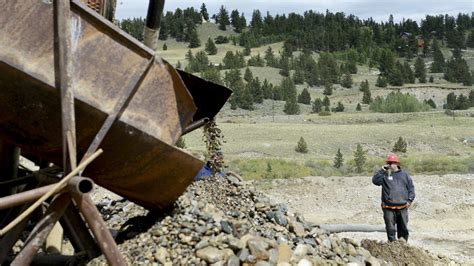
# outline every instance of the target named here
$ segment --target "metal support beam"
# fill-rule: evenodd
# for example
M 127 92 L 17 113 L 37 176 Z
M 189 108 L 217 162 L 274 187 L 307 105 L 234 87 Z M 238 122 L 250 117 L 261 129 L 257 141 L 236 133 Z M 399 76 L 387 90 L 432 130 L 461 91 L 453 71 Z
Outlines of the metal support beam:
M 74 94 L 71 84 L 73 80 L 71 76 L 73 72 L 71 44 L 71 25 L 70 21 L 71 13 L 69 0 L 56 0 L 54 1 L 55 51 L 55 87 L 61 90 L 62 125 L 63 139 L 63 164 L 64 172 L 67 173 L 76 167 L 77 163 L 76 154 L 76 134 L 75 125 Z
M 90 196 L 86 194 L 82 195 L 76 194 L 72 194 L 75 203 L 84 217 L 98 244 L 102 252 L 105 256 L 107 260 L 110 265 L 127 265 L 121 255 L 120 251 L 117 246 L 101 215 L 98 211 Z
M 25 245 L 20 253 L 15 258 L 11 265 L 14 266 L 29 265 L 32 261 L 34 256 L 45 242 L 47 237 L 55 224 L 63 214 L 65 210 L 71 201 L 71 196 L 67 193 L 63 193 L 56 197 L 48 208 L 42 219 L 38 222 L 29 236 L 25 243 Z

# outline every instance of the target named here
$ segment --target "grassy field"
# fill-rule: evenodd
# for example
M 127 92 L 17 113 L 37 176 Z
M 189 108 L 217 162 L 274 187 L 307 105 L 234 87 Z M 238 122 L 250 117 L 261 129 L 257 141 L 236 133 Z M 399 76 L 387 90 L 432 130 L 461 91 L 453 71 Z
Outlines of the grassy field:
M 434 83 L 418 84 L 406 84 L 402 87 L 375 88 L 378 70 L 364 65 L 358 65 L 358 74 L 352 75 L 354 87 L 347 89 L 335 84 L 334 94 L 329 97 L 334 107 L 340 100 L 346 108 L 343 113 L 334 113 L 329 116 L 324 117 L 311 113 L 311 105 L 300 105 L 301 115 L 288 116 L 283 113 L 284 102 L 265 100 L 263 104 L 256 104 L 254 111 L 240 110 L 232 110 L 226 105 L 218 117 L 217 121 L 224 134 L 226 142 L 222 147 L 231 169 L 239 172 L 248 178 L 291 177 L 309 175 L 353 175 L 353 153 L 357 144 L 361 144 L 368 154 L 368 161 L 364 170 L 368 174 L 382 163 L 382 159 L 392 148 L 396 140 L 401 136 L 408 142 L 408 152 L 401 155 L 405 164 L 410 170 L 417 172 L 465 172 L 474 171 L 474 147 L 464 141 L 474 137 L 474 109 L 459 113 L 455 120 L 443 113 L 442 107 L 449 92 L 467 95 L 473 87 L 450 83 L 444 80 L 441 73 L 428 73 L 427 77 L 434 76 Z M 414 95 L 420 100 L 433 99 L 438 107 L 436 111 L 422 113 L 384 114 L 370 112 L 367 105 L 362 105 L 362 112 L 355 112 L 355 106 L 361 101 L 362 93 L 358 89 L 360 82 L 368 79 L 373 97 L 387 95 L 390 91 L 397 90 Z M 172 40 L 160 41 L 158 53 L 170 63 L 175 64 L 180 61 L 184 69 L 187 63 L 184 57 L 188 50 L 187 43 L 179 43 Z M 194 54 L 203 49 L 208 37 L 214 38 L 219 35 L 231 36 L 237 34 L 230 30 L 220 31 L 213 23 L 205 23 L 197 29 L 203 46 L 191 50 Z M 202 158 L 205 151 L 201 129 L 185 136 L 187 150 Z M 279 73 L 279 69 L 268 67 L 250 67 L 254 77 L 259 77 L 262 82 L 265 78 L 275 85 L 279 85 L 283 78 Z M 208 57 L 213 64 L 221 63 L 226 51 L 242 51 L 243 47 L 228 44 L 217 44 L 218 54 Z M 342 169 L 336 169 L 331 166 L 336 152 L 340 147 L 346 163 Z M 316 86 L 310 88 L 306 84 L 297 86 L 298 91 L 308 87 L 312 98 L 323 97 L 323 88 Z M 296 153 L 295 146 L 300 137 L 305 138 L 309 151 L 307 154 Z M 462 51 L 470 67 L 474 69 L 474 49 Z M 252 48 L 251 55 L 263 55 L 268 46 Z M 282 48 L 282 43 L 270 44 L 277 57 Z M 450 58 L 449 49 L 444 49 L 445 58 Z M 168 51 L 162 51 L 161 47 L 166 42 Z M 425 58 L 428 67 L 432 58 Z

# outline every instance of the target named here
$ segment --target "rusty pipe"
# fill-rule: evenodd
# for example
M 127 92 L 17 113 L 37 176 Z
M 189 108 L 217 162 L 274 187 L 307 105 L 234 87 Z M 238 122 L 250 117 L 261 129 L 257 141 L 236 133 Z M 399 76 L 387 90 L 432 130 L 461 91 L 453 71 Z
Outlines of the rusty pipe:
M 63 214 L 67 207 L 71 201 L 71 196 L 67 193 L 63 193 L 54 199 L 42 219 L 38 223 L 35 227 L 26 241 L 24 247 L 20 253 L 16 257 L 12 263 L 13 266 L 20 265 L 27 265 L 31 264 L 34 256 L 45 241 L 51 230 L 55 224 L 60 218 Z
M 91 192 L 94 186 L 94 182 L 90 178 L 84 177 L 75 176 L 69 180 L 67 185 L 70 192 L 75 193 L 82 194 Z
M 0 210 L 2 209 L 6 209 L 10 208 L 38 199 L 49 191 L 54 188 L 55 184 L 50 184 L 52 185 L 49 185 L 30 190 L 12 195 L 0 198 Z
M 89 195 L 85 194 L 81 195 L 72 193 L 74 201 L 82 214 L 94 236 L 100 249 L 105 256 L 107 260 L 110 265 L 126 265 L 126 264 L 116 244 L 101 215 L 98 211 L 94 203 Z
M 154 50 L 158 49 L 157 48 L 157 43 L 158 39 L 161 20 L 161 16 L 164 8 L 165 0 L 150 0 L 149 2 L 145 25 L 144 30 L 144 44 Z
M 184 135 L 200 127 L 209 122 L 210 119 L 207 117 L 205 117 L 201 119 L 193 122 L 186 127 L 183 131 L 182 135 Z

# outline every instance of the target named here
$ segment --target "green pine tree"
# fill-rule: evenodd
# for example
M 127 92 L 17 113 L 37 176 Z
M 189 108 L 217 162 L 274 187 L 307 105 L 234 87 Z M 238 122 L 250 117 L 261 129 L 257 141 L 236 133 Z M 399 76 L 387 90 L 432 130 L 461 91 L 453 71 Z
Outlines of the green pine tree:
M 303 137 L 300 137 L 299 142 L 298 140 L 297 144 L 295 148 L 295 151 L 299 153 L 307 153 L 308 151 L 307 144 Z
M 344 158 L 343 160 L 343 155 L 340 150 L 340 148 L 339 148 L 335 156 L 334 161 L 334 166 L 335 168 L 339 168 L 343 166 Z
M 383 88 L 387 87 L 387 80 L 384 76 L 380 75 L 379 75 L 376 82 L 376 86 L 379 87 Z
M 312 113 L 318 113 L 322 111 L 323 103 L 321 100 L 322 99 L 317 98 L 313 101 L 312 108 Z
M 253 75 L 250 69 L 249 68 L 248 66 L 245 70 L 244 75 L 244 79 L 246 82 L 250 82 L 253 78 Z
M 168 48 L 166 43 L 164 43 L 162 49 L 164 51 L 166 51 Z
M 345 73 L 343 76 L 341 83 L 342 86 L 346 88 L 351 88 L 353 83 L 352 78 L 350 73 Z
M 326 83 L 324 87 L 323 95 L 332 95 L 333 93 L 333 87 L 331 83 Z
M 300 94 L 298 96 L 298 103 L 306 104 L 307 105 L 311 104 L 311 97 L 307 89 L 308 88 L 304 88 Z
M 426 71 L 424 61 L 421 57 L 418 57 L 415 63 L 415 77 L 418 78 L 419 82 L 422 83 L 426 83 Z
M 205 46 L 205 51 L 210 55 L 216 55 L 218 51 L 217 52 L 217 48 L 213 40 L 209 37 L 207 42 Z
M 361 106 L 359 102 L 356 107 L 356 111 L 361 111 L 361 109 L 362 111 Z
M 176 147 L 183 149 L 187 148 L 186 147 L 185 139 L 183 137 L 179 137 L 175 145 L 176 145 Z
M 400 136 L 399 138 L 394 145 L 393 149 L 391 150 L 394 152 L 399 152 L 406 153 L 407 149 L 407 142 Z
M 371 93 L 370 89 L 368 88 L 363 92 L 362 103 L 365 104 L 370 104 L 372 102 Z
M 445 62 L 444 57 L 440 49 L 438 41 L 435 39 L 433 42 L 433 61 L 431 65 L 430 71 L 433 73 L 440 73 L 444 72 Z
M 299 106 L 296 101 L 296 96 L 291 96 L 286 99 L 284 107 L 284 113 L 290 115 L 295 115 L 300 113 L 300 111 Z
M 354 157 L 355 169 L 357 173 L 361 173 L 365 164 L 367 151 L 363 150 L 362 146 L 359 144 L 358 143 L 356 149 L 354 152 Z

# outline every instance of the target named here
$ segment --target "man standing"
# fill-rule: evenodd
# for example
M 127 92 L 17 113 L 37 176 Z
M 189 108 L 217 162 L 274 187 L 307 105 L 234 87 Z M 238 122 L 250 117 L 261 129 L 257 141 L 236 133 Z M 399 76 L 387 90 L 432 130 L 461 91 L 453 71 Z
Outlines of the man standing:
M 382 194 L 381 198 L 382 202 L 382 207 L 388 240 L 393 241 L 402 238 L 408 241 L 409 232 L 407 227 L 408 219 L 408 209 L 415 198 L 415 191 L 412 179 L 407 173 L 400 168 L 400 160 L 396 154 L 391 153 L 387 156 L 386 163 L 380 170 L 376 172 L 372 179 L 373 185 L 382 186 Z

